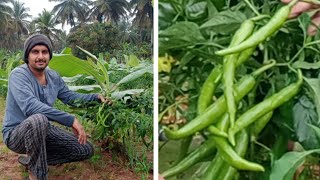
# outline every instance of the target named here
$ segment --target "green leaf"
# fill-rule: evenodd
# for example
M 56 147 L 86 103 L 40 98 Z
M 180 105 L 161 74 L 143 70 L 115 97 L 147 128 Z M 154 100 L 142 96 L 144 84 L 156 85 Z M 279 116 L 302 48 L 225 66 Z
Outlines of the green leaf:
M 191 20 L 195 20 L 200 18 L 204 18 L 206 14 L 207 4 L 207 2 L 203 1 L 199 2 L 195 2 L 195 3 L 191 1 L 190 0 L 186 7 L 185 11 L 187 18 Z
M 213 16 L 214 18 L 214 15 L 218 13 L 218 11 L 214 4 L 212 4 L 214 3 L 210 1 L 212 0 L 207 0 L 207 5 L 208 3 L 207 7 L 208 5 L 208 17 L 210 20 Z
M 158 13 L 159 27 L 161 30 L 167 28 L 169 26 L 173 23 L 174 23 L 174 20 L 177 14 L 177 13 L 172 6 L 172 4 L 170 4 L 174 2 L 158 2 Z
M 123 83 L 127 83 L 128 82 L 136 79 L 140 77 L 144 74 L 147 73 L 151 73 L 152 75 L 153 71 L 153 67 L 152 66 L 148 66 L 142 69 L 140 69 L 131 73 L 120 80 L 117 84 L 117 86 Z
M 293 110 L 294 116 L 294 125 L 296 136 L 305 149 L 313 149 L 318 148 L 320 147 L 320 143 L 317 138 L 314 131 L 310 131 L 310 128 L 308 124 L 319 125 L 318 122 L 318 117 L 315 110 L 315 106 L 313 104 L 308 98 L 307 96 L 303 95 L 294 106 Z
M 308 124 L 308 126 L 309 126 L 313 129 L 315 133 L 317 138 L 318 138 L 319 141 L 320 139 L 320 128 L 311 124 Z
M 78 48 L 82 51 L 84 52 L 92 58 L 98 61 L 98 58 L 94 55 L 88 51 L 78 46 L 76 47 Z
M 214 32 L 222 34 L 229 34 L 229 33 L 234 31 L 239 28 L 241 23 L 245 20 L 247 19 L 245 15 L 239 11 L 234 11 L 226 10 L 228 11 L 223 11 L 219 13 L 214 16 L 209 20 L 200 26 L 201 29 L 206 29 L 211 30 Z
M 197 24 L 192 22 L 177 22 L 177 23 L 171 26 L 165 30 L 159 32 L 159 47 L 162 47 L 164 51 L 165 50 L 168 49 L 185 47 L 190 46 L 203 41 L 205 40 L 201 33 Z
M 127 66 L 131 67 L 135 67 L 139 65 L 139 58 L 138 60 L 137 56 L 130 54 L 129 57 L 129 61 L 127 62 Z
M 78 75 L 71 77 L 62 77 L 63 81 L 66 83 L 73 83 L 78 80 L 83 76 L 82 74 L 78 74 Z
M 8 79 L 0 78 L 0 85 L 5 86 L 7 86 L 8 82 Z
M 104 77 L 99 74 L 97 70 L 92 67 L 88 62 L 80 59 L 74 56 L 70 55 L 60 54 L 56 54 L 58 55 L 54 55 L 49 64 L 50 68 L 55 70 L 62 76 L 71 77 L 75 76 L 79 74 L 85 74 L 93 76 L 95 79 L 100 85 L 100 86 L 104 87 L 103 83 L 104 81 Z
M 225 5 L 226 1 L 224 0 L 210 0 L 220 12 Z
M 125 96 L 128 95 L 139 94 L 145 91 L 143 90 L 145 89 L 128 89 L 130 90 L 119 91 L 111 93 L 111 97 L 117 99 L 121 99 Z
M 293 178 L 293 176 L 296 170 L 304 161 L 306 156 L 316 152 L 316 153 L 320 153 L 320 149 L 315 149 L 313 150 L 301 152 L 289 152 L 283 155 L 280 159 L 275 162 L 273 168 L 272 166 L 272 171 L 270 176 L 270 180 L 292 180 Z
M 310 78 L 304 78 L 305 82 L 307 83 L 312 96 L 311 98 L 313 101 L 316 108 L 318 117 L 318 121 L 316 122 L 320 123 L 320 117 L 319 119 L 320 115 L 320 79 Z
M 98 85 L 84 85 L 82 86 L 68 86 L 69 89 L 73 91 L 76 91 L 82 93 L 90 93 L 97 92 L 101 91 L 101 87 Z
M 60 54 L 67 54 L 72 55 L 72 49 L 69 47 L 65 47 L 61 52 Z
M 9 77 L 7 71 L 4 69 L 0 69 L 0 77 L 4 77 L 7 78 Z
M 197 56 L 193 53 L 188 51 L 189 52 L 186 52 L 182 58 L 181 58 L 179 66 L 181 68 L 185 67 L 192 59 L 196 57 Z
M 298 17 L 299 25 L 303 32 L 304 38 L 305 39 L 307 35 L 307 29 L 310 23 L 310 18 L 307 13 L 304 13 L 302 14 Z

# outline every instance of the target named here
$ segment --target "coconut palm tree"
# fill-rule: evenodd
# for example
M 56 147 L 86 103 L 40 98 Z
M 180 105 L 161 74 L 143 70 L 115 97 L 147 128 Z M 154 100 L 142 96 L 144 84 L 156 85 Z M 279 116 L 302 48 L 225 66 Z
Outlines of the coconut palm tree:
M 120 34 L 120 42 L 125 43 L 123 42 L 128 42 L 133 44 L 137 44 L 140 38 L 138 34 L 134 30 L 130 22 L 126 19 L 122 19 L 117 25 L 118 30 L 119 28 Z
M 152 37 L 153 17 L 153 10 L 152 1 L 150 0 L 131 0 L 130 5 L 134 7 L 133 15 L 134 13 L 133 25 L 137 27 L 138 28 L 140 32 L 139 33 L 142 41 L 152 41 Z
M 0 20 L 1 18 L 0 25 L 0 31 L 4 31 L 5 30 L 7 25 L 8 25 L 8 17 L 9 19 L 8 11 L 10 7 L 9 7 L 7 3 L 9 1 L 7 0 L 2 0 L 0 3 Z
M 43 9 L 42 13 L 39 13 L 37 18 L 34 21 L 34 27 L 35 32 L 43 34 L 49 37 L 50 40 L 53 41 L 53 39 L 60 39 L 59 36 L 60 32 L 61 33 L 63 32 L 61 30 L 54 27 L 60 23 L 56 21 L 56 20 L 53 13 L 48 11 L 45 9 Z
M 129 3 L 125 0 L 97 0 L 92 3 L 93 7 L 91 10 L 92 12 L 91 16 L 94 16 L 97 21 L 102 22 L 108 22 L 110 21 L 116 24 L 118 23 L 121 18 L 125 18 L 127 16 L 129 7 Z
M 88 4 L 92 1 L 89 0 L 48 0 L 51 2 L 59 2 L 52 10 L 52 12 L 56 14 L 56 17 L 62 24 L 63 27 L 65 23 L 70 24 L 73 28 L 76 24 L 76 22 L 77 20 L 83 23 L 87 20 L 87 13 L 89 10 Z
M 133 24 L 141 28 L 146 28 L 151 29 L 153 24 L 153 10 L 152 1 L 150 0 L 131 0 L 130 5 L 134 7 L 134 9 L 133 13 L 135 14 L 135 18 L 133 20 Z
M 22 33 L 23 34 L 28 34 L 28 26 L 30 22 L 25 19 L 33 17 L 29 14 L 27 13 L 31 10 L 30 9 L 25 7 L 25 3 L 19 1 L 13 0 L 9 0 L 9 6 L 8 13 L 10 17 L 9 21 L 15 32 L 17 33 L 19 39 Z

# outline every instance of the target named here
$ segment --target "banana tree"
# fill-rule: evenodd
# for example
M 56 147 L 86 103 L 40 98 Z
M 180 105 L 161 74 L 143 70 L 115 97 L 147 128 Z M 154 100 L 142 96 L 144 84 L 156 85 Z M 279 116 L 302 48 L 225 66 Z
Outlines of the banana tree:
M 2 64 L 5 64 L 5 67 L 1 68 L 0 71 L 0 86 L 7 87 L 9 75 L 10 75 L 11 71 L 18 63 L 21 58 L 21 54 L 19 53 L 15 53 L 17 54 L 12 54 L 8 55 L 0 54 L 0 60 Z
M 68 88 L 75 90 L 93 91 L 99 88 L 102 94 L 109 97 L 121 98 L 127 94 L 134 94 L 143 92 L 143 89 L 131 89 L 123 91 L 119 91 L 118 87 L 122 84 L 127 83 L 140 77 L 147 73 L 153 74 L 152 64 L 149 64 L 144 67 L 138 67 L 132 72 L 116 83 L 111 84 L 109 80 L 109 74 L 108 70 L 110 65 L 104 60 L 102 53 L 100 53 L 98 58 L 94 55 L 78 46 L 79 50 L 80 49 L 88 55 L 87 60 L 83 60 L 76 57 L 72 55 L 70 48 L 66 48 L 59 54 L 54 54 L 54 55 L 49 65 L 50 68 L 55 70 L 60 73 L 61 76 L 70 77 L 74 77 L 80 74 L 84 74 L 92 77 L 97 83 L 97 85 L 93 85 L 77 86 L 78 87 L 71 86 Z M 133 61 L 128 61 L 131 66 Z M 134 57 L 133 55 L 129 57 Z

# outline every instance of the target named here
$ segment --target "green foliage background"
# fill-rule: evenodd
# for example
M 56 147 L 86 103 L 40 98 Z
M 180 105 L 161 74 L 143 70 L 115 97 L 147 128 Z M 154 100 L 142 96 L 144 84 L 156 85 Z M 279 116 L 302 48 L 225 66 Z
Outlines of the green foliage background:
M 253 9 L 263 15 L 268 15 L 269 17 L 256 22 L 255 30 L 265 25 L 278 9 L 284 5 L 278 0 L 259 1 L 221 0 L 189 0 L 185 1 L 179 0 L 160 0 L 159 5 L 159 56 L 171 55 L 175 61 L 170 72 L 160 72 L 159 77 L 159 113 L 167 112 L 167 117 L 177 116 L 185 118 L 187 123 L 196 116 L 197 99 L 202 85 L 212 69 L 223 62 L 223 57 L 217 56 L 215 52 L 228 46 L 233 35 L 243 21 L 256 15 Z M 288 65 L 302 69 L 304 76 L 304 82 L 303 87 L 297 96 L 277 109 L 267 126 L 258 138 L 259 144 L 251 142 L 246 158 L 251 161 L 261 163 L 266 169 L 265 173 L 240 172 L 239 179 L 268 179 L 274 170 L 273 162 L 282 158 L 287 152 L 288 141 L 294 141 L 302 145 L 304 150 L 316 149 L 320 147 L 319 137 L 310 126 L 311 123 L 316 128 L 320 126 L 319 113 L 319 98 L 320 93 L 319 89 L 320 35 L 319 31 L 315 36 L 308 36 L 306 32 L 311 20 L 312 13 L 305 12 L 297 18 L 286 21 L 279 31 L 258 46 L 252 56 L 241 66 L 237 68 L 235 75 L 237 80 L 244 76 L 271 59 L 276 60 L 278 65 L 259 78 L 259 83 L 253 92 L 240 102 L 239 114 L 255 104 L 262 101 L 270 89 L 276 92 L 295 81 L 295 74 L 288 69 Z M 173 151 L 178 151 L 177 146 L 166 153 L 166 145 L 160 142 L 160 157 L 160 172 L 169 168 L 176 158 Z M 169 126 L 177 128 L 181 127 L 184 123 L 160 121 L 160 126 Z M 176 99 L 181 96 L 187 97 L 188 111 L 180 107 L 181 102 Z M 195 168 L 177 177 L 183 179 L 194 178 Z M 213 99 L 220 97 L 223 92 L 223 85 L 219 85 Z M 285 166 L 291 167 L 290 171 L 295 171 L 296 166 L 292 166 L 288 162 Z M 318 162 L 320 156 L 314 155 L 311 159 Z M 312 177 L 310 173 L 303 173 L 303 177 Z M 172 113 L 167 108 L 172 106 L 176 108 Z M 252 6 L 250 8 L 248 1 Z

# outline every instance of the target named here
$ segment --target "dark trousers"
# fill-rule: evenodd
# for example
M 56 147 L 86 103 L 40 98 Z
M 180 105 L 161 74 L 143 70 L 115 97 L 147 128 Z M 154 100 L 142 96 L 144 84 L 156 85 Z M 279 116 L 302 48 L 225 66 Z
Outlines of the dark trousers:
M 84 145 L 79 144 L 76 136 L 70 133 L 50 124 L 46 116 L 40 114 L 36 114 L 31 116 L 25 120 L 20 124 L 10 131 L 8 139 L 6 143 L 9 149 L 17 153 L 23 154 L 27 154 L 30 158 L 28 165 L 29 170 L 40 180 L 47 179 L 48 169 L 48 165 L 55 165 L 64 163 L 84 160 L 90 158 L 93 154 L 94 150 L 92 145 L 88 142 Z

